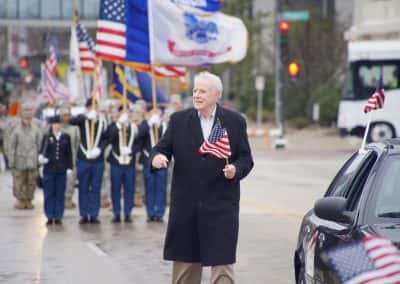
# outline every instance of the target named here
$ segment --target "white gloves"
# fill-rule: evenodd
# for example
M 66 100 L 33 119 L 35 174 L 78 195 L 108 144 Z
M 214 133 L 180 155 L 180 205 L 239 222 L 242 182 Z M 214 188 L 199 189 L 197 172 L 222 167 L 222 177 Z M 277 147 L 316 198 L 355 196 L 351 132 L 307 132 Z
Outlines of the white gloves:
M 96 148 L 92 148 L 94 149 L 88 151 L 86 156 L 87 156 L 88 159 L 95 159 L 101 154 L 101 150 L 97 147 Z
M 121 155 L 126 156 L 130 155 L 132 152 L 130 148 L 128 147 L 121 147 Z
M 123 124 L 121 125 L 125 124 L 125 125 L 129 123 L 129 118 L 128 114 L 124 112 L 124 113 L 121 114 L 118 120 L 118 123 Z
M 97 114 L 96 110 L 92 109 L 86 114 L 86 117 L 90 120 L 95 120 L 97 118 Z
M 66 171 L 66 175 L 69 176 L 73 174 L 73 170 L 71 169 L 67 169 Z
M 149 126 L 152 127 L 154 125 L 160 125 L 161 120 L 159 115 L 155 114 L 153 114 L 148 121 Z
M 38 160 L 39 164 L 44 165 L 48 163 L 49 161 L 50 160 L 43 155 L 41 153 L 38 157 Z

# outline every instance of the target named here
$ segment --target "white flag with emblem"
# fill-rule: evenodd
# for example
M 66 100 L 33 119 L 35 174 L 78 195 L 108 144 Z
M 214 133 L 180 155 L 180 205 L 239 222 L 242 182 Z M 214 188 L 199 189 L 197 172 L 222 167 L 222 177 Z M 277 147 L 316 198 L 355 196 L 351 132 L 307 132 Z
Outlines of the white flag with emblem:
M 152 63 L 169 65 L 196 66 L 206 64 L 213 64 L 227 62 L 237 62 L 241 60 L 245 57 L 247 49 L 247 41 L 248 37 L 247 30 L 241 19 L 218 12 L 214 13 L 207 13 L 202 10 L 178 4 L 173 0 L 148 0 L 149 18 L 149 25 L 151 57 Z

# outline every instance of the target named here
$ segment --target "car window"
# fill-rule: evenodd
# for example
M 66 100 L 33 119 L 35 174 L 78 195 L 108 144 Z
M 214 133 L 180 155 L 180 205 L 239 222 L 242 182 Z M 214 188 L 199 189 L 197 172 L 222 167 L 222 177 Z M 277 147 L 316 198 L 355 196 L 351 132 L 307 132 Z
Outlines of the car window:
M 362 192 L 366 182 L 376 161 L 378 156 L 376 152 L 371 151 L 364 160 L 364 161 L 360 167 L 358 172 L 354 175 L 354 179 L 345 197 L 348 199 L 347 210 L 352 211 L 356 208 Z
M 326 196 L 337 196 L 346 197 L 349 188 L 354 178 L 356 173 L 362 164 L 365 159 L 366 155 L 370 154 L 370 151 L 366 154 L 355 153 L 344 165 L 340 170 L 329 187 Z
M 379 217 L 400 218 L 400 155 L 391 155 L 387 160 L 382 174 L 377 182 L 379 183 L 379 191 L 376 200 L 375 215 Z

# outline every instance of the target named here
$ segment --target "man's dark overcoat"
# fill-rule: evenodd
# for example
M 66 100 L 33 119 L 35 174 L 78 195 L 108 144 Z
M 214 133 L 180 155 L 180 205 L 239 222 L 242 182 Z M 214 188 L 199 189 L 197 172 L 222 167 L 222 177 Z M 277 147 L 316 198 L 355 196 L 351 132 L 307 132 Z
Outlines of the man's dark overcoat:
M 236 262 L 236 252 L 238 236 L 239 218 L 240 180 L 248 174 L 253 166 L 253 162 L 246 132 L 246 122 L 240 114 L 217 106 L 214 124 L 218 121 L 227 130 L 232 154 L 228 161 L 236 166 L 236 177 L 231 180 L 225 178 L 223 171 L 226 161 L 210 155 L 201 155 L 198 150 L 204 141 L 198 113 L 193 107 L 173 114 L 166 132 L 158 143 L 153 149 L 151 159 L 158 153 L 164 153 L 170 160 L 172 155 L 175 159 L 171 191 L 171 201 L 167 232 L 164 248 L 164 259 L 169 260 L 187 262 L 200 262 L 204 266 L 210 266 L 232 264 Z

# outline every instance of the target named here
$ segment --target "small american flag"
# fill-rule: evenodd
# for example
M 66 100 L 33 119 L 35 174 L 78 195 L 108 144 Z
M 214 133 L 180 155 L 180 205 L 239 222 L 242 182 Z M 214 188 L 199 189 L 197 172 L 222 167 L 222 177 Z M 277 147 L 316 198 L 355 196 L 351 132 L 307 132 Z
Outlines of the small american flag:
M 102 0 L 100 6 L 100 16 L 97 24 L 96 47 L 96 56 L 97 56 L 105 60 L 117 61 L 118 62 L 125 61 L 126 55 L 126 23 L 125 0 Z
M 217 122 L 213 128 L 208 139 L 209 140 L 204 141 L 199 150 L 199 154 L 210 154 L 217 157 L 221 159 L 228 159 L 231 155 L 231 151 L 230 147 L 229 138 L 226 129 L 224 128 Z
M 93 73 L 95 69 L 95 43 L 91 37 L 90 36 L 86 29 L 81 23 L 77 23 L 76 26 L 76 31 L 77 37 L 79 44 L 79 55 L 80 59 L 81 69 L 83 73 Z
M 369 99 L 364 107 L 364 113 L 367 113 L 373 110 L 375 110 L 383 108 L 385 97 L 383 85 L 383 79 L 382 75 L 381 75 L 377 83 L 375 91 L 371 97 Z
M 102 62 L 99 58 L 97 61 L 96 59 L 95 73 L 96 79 L 95 77 L 94 95 L 96 100 L 101 100 L 103 96 L 103 67 Z
M 400 283 L 400 253 L 390 240 L 384 238 L 379 236 L 369 236 L 357 242 L 333 249 L 327 253 L 329 264 L 336 274 L 341 283 L 350 284 L 367 284 Z

